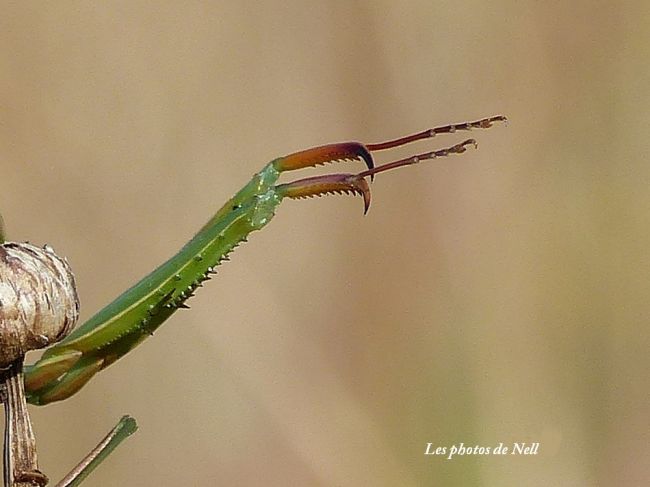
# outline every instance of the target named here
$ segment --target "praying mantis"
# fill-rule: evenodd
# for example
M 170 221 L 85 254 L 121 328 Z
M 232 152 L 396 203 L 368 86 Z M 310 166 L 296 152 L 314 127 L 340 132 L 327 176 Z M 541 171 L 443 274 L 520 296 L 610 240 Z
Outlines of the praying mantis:
M 378 174 L 423 161 L 465 152 L 468 147 L 478 145 L 474 139 L 467 139 L 453 146 L 414 155 L 376 166 L 372 154 L 447 133 L 488 128 L 498 122 L 506 122 L 506 117 L 499 115 L 471 122 L 444 125 L 395 139 L 373 144 L 346 142 L 312 148 L 272 160 L 221 208 L 180 251 L 65 337 L 78 316 L 78 298 L 72 274 L 66 261 L 57 257 L 47 244 L 42 250 L 25 243 L 6 242 L 3 221 L 0 215 L 0 262 L 4 266 L 1 274 L 0 327 L 3 339 L 1 377 L 0 398 L 5 406 L 5 429 L 4 474 L 6 486 L 47 485 L 48 479 L 38 468 L 35 443 L 25 399 L 37 406 L 66 399 L 75 394 L 98 373 L 125 355 L 151 335 L 178 309 L 187 308 L 186 301 L 214 274 L 217 266 L 254 231 L 260 230 L 271 221 L 284 198 L 297 199 L 334 194 L 351 194 L 363 197 L 365 215 L 371 204 L 370 181 Z M 56 487 L 76 487 L 118 444 L 135 431 L 137 426 L 134 419 L 125 415 L 116 426 Z M 367 169 L 357 173 L 336 173 L 298 179 L 288 183 L 278 183 L 282 173 L 324 164 L 352 160 L 363 160 Z M 49 346 L 51 337 L 59 341 L 48 348 L 37 362 L 23 368 L 23 359 L 27 349 Z M 54 332 L 45 335 L 40 331 L 47 322 Z M 60 313 L 65 306 L 69 314 Z
M 333 194 L 349 194 L 362 196 L 366 213 L 372 200 L 368 180 L 383 172 L 427 160 L 465 152 L 467 147 L 478 145 L 472 138 L 449 147 L 415 155 L 376 166 L 372 154 L 443 134 L 476 129 L 487 129 L 497 122 L 506 122 L 506 116 L 498 115 L 476 121 L 445 125 L 384 142 L 372 144 L 347 142 L 315 147 L 272 160 L 221 208 L 180 251 L 110 303 L 64 339 L 47 349 L 40 360 L 25 369 L 25 386 L 28 402 L 37 405 L 43 405 L 68 398 L 77 392 L 98 373 L 128 353 L 160 327 L 176 310 L 188 307 L 186 302 L 215 272 L 216 266 L 228 259 L 228 255 L 254 231 L 261 229 L 271 221 L 279 204 L 286 198 L 296 199 Z M 339 173 L 308 177 L 279 185 L 278 179 L 282 173 L 324 164 L 362 159 L 368 169 L 357 173 Z

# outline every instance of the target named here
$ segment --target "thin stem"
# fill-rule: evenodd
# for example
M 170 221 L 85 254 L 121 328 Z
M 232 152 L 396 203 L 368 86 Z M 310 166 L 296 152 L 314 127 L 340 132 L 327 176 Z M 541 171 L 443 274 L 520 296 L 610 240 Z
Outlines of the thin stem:
M 5 438 L 4 443 L 4 482 L 7 487 L 22 487 L 45 486 L 48 482 L 47 477 L 38 470 L 38 466 L 36 450 L 36 443 L 26 403 L 23 378 L 23 356 L 10 365 L 4 375 Z
M 54 487 L 76 487 L 124 440 L 137 430 L 137 424 L 134 418 L 126 415 L 121 418 L 119 422 L 97 446 L 63 479 Z
M 5 241 L 5 232 L 4 223 L 1 213 L 0 216 L 0 244 L 4 243 Z

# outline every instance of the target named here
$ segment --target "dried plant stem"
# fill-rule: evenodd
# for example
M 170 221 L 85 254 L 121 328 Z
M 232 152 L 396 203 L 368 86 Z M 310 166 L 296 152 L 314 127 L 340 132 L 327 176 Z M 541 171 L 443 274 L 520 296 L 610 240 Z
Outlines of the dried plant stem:
M 38 470 L 36 443 L 26 403 L 23 378 L 23 358 L 21 357 L 10 365 L 4 373 L 5 436 L 4 443 L 4 481 L 6 487 L 23 487 L 44 486 L 48 484 L 48 478 Z

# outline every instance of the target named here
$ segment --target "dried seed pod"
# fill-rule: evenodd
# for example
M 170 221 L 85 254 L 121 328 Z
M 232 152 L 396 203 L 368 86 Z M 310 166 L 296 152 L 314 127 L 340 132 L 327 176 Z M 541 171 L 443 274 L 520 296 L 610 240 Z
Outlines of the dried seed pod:
M 18 243 L 6 242 L 0 246 L 0 368 L 5 368 L 30 350 L 42 348 L 65 337 L 75 325 L 79 314 L 79 302 L 73 275 L 67 262 L 56 255 L 48 245 L 42 248 L 26 243 Z

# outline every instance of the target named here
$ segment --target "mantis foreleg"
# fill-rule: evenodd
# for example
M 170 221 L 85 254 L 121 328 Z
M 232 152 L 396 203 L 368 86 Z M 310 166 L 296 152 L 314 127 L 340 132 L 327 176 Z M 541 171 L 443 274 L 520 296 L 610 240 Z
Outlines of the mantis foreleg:
M 96 314 L 62 341 L 47 350 L 41 359 L 25 371 L 25 383 L 29 401 L 35 404 L 45 404 L 67 398 L 76 392 L 97 373 L 124 355 L 150 335 L 177 309 L 186 307 L 185 301 L 214 273 L 214 269 L 253 231 L 261 229 L 273 218 L 276 208 L 285 197 L 300 198 L 338 193 L 356 194 L 363 196 L 365 212 L 370 206 L 370 189 L 366 179 L 384 171 L 430 159 L 465 152 L 467 145 L 477 145 L 472 138 L 451 147 L 420 154 L 375 167 L 371 153 L 403 145 L 439 134 L 478 128 L 489 128 L 493 123 L 506 120 L 502 115 L 476 121 L 444 126 L 378 144 L 342 143 L 313 148 L 273 160 L 254 176 L 251 181 L 223 206 L 179 252 Z M 282 172 L 351 159 L 363 159 L 368 169 L 355 175 L 342 173 L 306 178 L 283 184 L 276 184 Z

